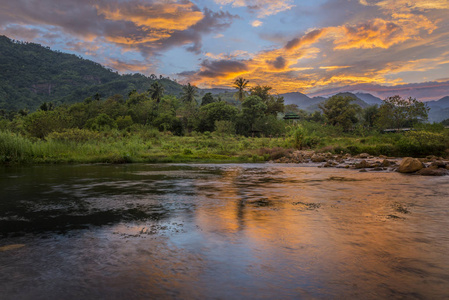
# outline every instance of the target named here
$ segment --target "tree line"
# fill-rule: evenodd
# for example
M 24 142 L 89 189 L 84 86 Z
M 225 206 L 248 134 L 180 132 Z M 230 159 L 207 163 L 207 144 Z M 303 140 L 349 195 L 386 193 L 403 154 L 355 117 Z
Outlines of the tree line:
M 319 105 L 320 111 L 309 113 L 298 109 L 293 105 L 284 105 L 284 98 L 273 93 L 272 87 L 258 85 L 248 88 L 249 80 L 240 77 L 234 81 L 236 104 L 226 102 L 208 92 L 199 99 L 197 88 L 189 83 L 182 87 L 182 93 L 178 96 L 165 94 L 165 88 L 161 81 L 155 80 L 147 91 L 139 93 L 135 89 L 130 91 L 126 97 L 118 94 L 103 99 L 99 93 L 87 98 L 83 102 L 56 106 L 50 102 L 44 102 L 36 112 L 30 113 L 25 110 L 14 112 L 0 111 L 0 128 L 42 139 L 52 132 L 63 132 L 70 129 L 82 129 L 96 131 L 125 130 L 131 132 L 142 127 L 151 127 L 180 136 L 193 131 L 200 132 L 218 132 L 222 134 L 234 134 L 248 136 L 274 136 L 284 134 L 291 123 L 282 118 L 286 112 L 298 115 L 299 120 L 319 123 L 323 126 L 330 126 L 340 128 L 342 132 L 353 130 L 356 126 L 368 129 L 400 128 L 413 126 L 426 121 L 429 108 L 423 103 L 412 98 L 406 99 L 396 96 L 387 98 L 381 106 L 373 106 L 363 109 L 358 105 L 352 103 L 354 99 L 347 96 L 336 95 Z

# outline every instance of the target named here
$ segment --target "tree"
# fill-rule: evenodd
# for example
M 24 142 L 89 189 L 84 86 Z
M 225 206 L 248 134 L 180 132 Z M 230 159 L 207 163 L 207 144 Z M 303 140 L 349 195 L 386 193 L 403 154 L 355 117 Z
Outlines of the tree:
M 265 116 L 265 112 L 268 106 L 263 102 L 261 98 L 257 96 L 249 96 L 243 101 L 242 106 L 242 112 L 239 117 L 236 126 L 239 134 L 249 135 L 250 133 L 254 133 L 254 126 L 257 120 Z
M 354 98 L 349 96 L 335 95 L 328 99 L 324 104 L 320 104 L 319 106 L 330 125 L 337 126 L 341 126 L 344 130 L 348 130 L 352 128 L 353 124 L 357 122 L 358 120 L 356 116 L 357 112 L 360 110 L 360 106 L 356 104 L 351 104 L 351 102 L 355 100 Z
M 151 99 L 156 100 L 156 104 L 157 102 L 159 104 L 163 96 L 164 90 L 164 88 L 162 84 L 161 84 L 157 81 L 156 81 L 152 83 L 150 88 L 148 90 L 150 94 Z
M 239 77 L 233 83 L 235 88 L 239 90 L 236 93 L 236 95 L 239 101 L 242 102 L 244 98 L 246 91 L 245 93 L 245 89 L 249 81 L 241 77 Z
M 284 98 L 281 96 L 275 96 L 270 94 L 270 90 L 272 90 L 272 87 L 268 86 L 262 86 L 258 85 L 250 89 L 251 96 L 257 96 L 266 104 L 267 108 L 265 112 L 268 115 L 277 115 L 278 112 L 284 112 Z
M 386 128 L 391 127 L 397 129 L 405 127 L 410 127 L 418 123 L 421 123 L 426 121 L 428 117 L 428 112 L 430 109 L 426 104 L 415 99 L 410 97 L 407 99 L 402 98 L 398 95 L 392 97 L 386 98 L 382 104 L 379 109 L 379 118 L 377 123 L 380 128 Z
M 215 102 L 205 105 L 200 108 L 198 119 L 199 119 L 198 126 L 198 130 L 203 132 L 206 131 L 215 131 L 215 125 L 216 121 L 233 121 L 238 113 L 238 109 L 234 106 L 222 101 L 223 102 Z
M 87 121 L 85 126 L 90 129 L 96 131 L 109 131 L 109 130 L 117 128 L 117 125 L 115 121 L 107 115 L 103 113 L 102 113 L 97 116 L 97 117 L 90 119 Z
M 43 102 L 39 108 L 40 110 L 45 111 L 50 111 L 54 110 L 55 106 L 52 102 L 44 102 L 44 104 Z
M 182 87 L 183 92 L 182 93 L 181 98 L 183 102 L 192 103 L 194 102 L 196 93 L 197 93 L 197 88 L 189 83 L 188 84 Z
M 210 93 L 206 93 L 202 98 L 201 106 L 202 106 L 215 102 L 215 98 L 214 100 L 212 93 L 208 92 Z
M 369 128 L 372 128 L 376 126 L 377 120 L 379 117 L 379 108 L 377 104 L 376 105 L 370 106 L 364 109 L 363 111 L 364 125 Z

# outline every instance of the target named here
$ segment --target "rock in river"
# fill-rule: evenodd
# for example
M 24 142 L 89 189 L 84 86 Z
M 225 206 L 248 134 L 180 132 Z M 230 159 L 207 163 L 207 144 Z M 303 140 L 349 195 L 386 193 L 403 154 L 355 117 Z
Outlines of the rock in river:
M 403 173 L 412 173 L 420 170 L 424 167 L 422 162 L 415 158 L 407 157 L 402 160 L 398 169 L 398 172 Z

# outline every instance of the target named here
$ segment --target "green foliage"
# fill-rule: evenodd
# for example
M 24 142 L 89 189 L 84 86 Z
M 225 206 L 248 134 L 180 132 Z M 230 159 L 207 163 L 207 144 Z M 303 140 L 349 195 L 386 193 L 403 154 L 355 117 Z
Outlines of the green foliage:
M 93 100 L 96 95 L 106 98 L 116 94 L 124 95 L 129 91 L 135 89 L 139 92 L 147 91 L 155 81 L 156 77 L 149 77 L 139 74 L 129 74 L 121 75 L 92 61 L 84 59 L 78 56 L 51 50 L 47 47 L 32 43 L 15 42 L 4 36 L 0 36 L 0 85 L 0 109 L 17 110 L 26 108 L 33 111 L 39 108 L 41 104 L 51 102 L 58 106 L 63 103 L 73 104 L 89 97 Z M 179 96 L 181 92 L 181 85 L 167 78 L 158 79 L 160 84 L 164 86 L 166 93 Z
M 254 125 L 256 121 L 264 116 L 266 111 L 267 107 L 260 97 L 256 96 L 249 96 L 243 101 L 242 106 L 242 112 L 238 117 L 236 123 L 236 129 L 238 134 L 247 135 L 253 134 L 255 129 Z
M 108 131 L 112 129 L 116 129 L 117 127 L 117 123 L 110 117 L 106 114 L 102 113 L 97 116 L 97 117 L 90 119 L 87 121 L 85 127 L 95 131 Z
M 66 119 L 62 115 L 55 111 L 45 111 L 39 110 L 25 117 L 23 121 L 23 127 L 30 136 L 42 139 L 46 137 L 50 133 L 54 131 L 60 131 L 63 129 L 68 127 L 68 120 Z
M 224 102 L 220 101 L 221 102 L 216 102 L 205 105 L 200 108 L 198 117 L 198 121 L 197 130 L 201 132 L 208 131 L 215 131 L 215 121 L 233 121 L 236 117 L 238 113 L 238 109 L 235 107 Z
M 379 116 L 380 112 L 379 111 L 379 107 L 376 105 L 372 105 L 374 106 L 370 106 L 364 109 L 362 114 L 363 116 L 364 121 L 363 125 L 368 128 L 373 128 L 376 126 Z
M 239 77 L 234 81 L 233 86 L 238 90 L 235 95 L 237 99 L 241 102 L 242 102 L 246 94 L 245 89 L 249 81 L 241 77 Z
M 133 121 L 131 117 L 132 116 L 126 115 L 128 116 L 121 116 L 117 117 L 116 122 L 118 129 L 122 129 L 120 130 L 126 129 L 132 126 L 133 125 Z
M 183 102 L 192 103 L 195 101 L 195 97 L 198 89 L 194 86 L 192 86 L 189 82 L 188 84 L 182 87 L 182 91 L 181 98 Z
M 184 134 L 183 125 L 180 119 L 174 116 L 173 114 L 169 113 L 162 113 L 153 121 L 153 125 L 161 131 L 168 131 L 172 132 L 176 135 L 180 136 Z
M 379 109 L 379 117 L 377 121 L 378 128 L 391 128 L 398 129 L 406 127 L 411 127 L 415 124 L 425 122 L 428 117 L 428 113 L 429 109 L 426 104 L 413 98 L 404 99 L 397 95 L 386 99 Z
M 250 89 L 251 96 L 257 96 L 265 103 L 267 107 L 265 111 L 266 114 L 276 115 L 280 112 L 284 112 L 284 98 L 280 96 L 275 96 L 270 94 L 270 90 L 272 90 L 272 87 L 268 86 L 262 86 L 258 85 Z
M 285 133 L 285 121 L 282 119 L 277 119 L 277 117 L 272 115 L 267 115 L 269 116 L 263 116 L 260 118 L 256 119 L 253 128 L 258 131 L 264 136 L 270 136 L 272 137 L 281 135 Z
M 304 129 L 300 126 L 298 126 L 294 131 L 293 135 L 294 141 L 294 147 L 298 149 L 302 149 L 305 135 L 305 133 Z
M 157 102 L 155 103 L 159 103 L 163 97 L 164 89 L 163 85 L 160 84 L 159 81 L 156 81 L 152 83 L 150 89 L 148 90 L 150 94 L 151 99 L 155 100 Z
M 404 137 L 399 140 L 398 145 L 399 150 L 401 155 L 406 156 L 416 156 L 420 157 L 428 155 L 428 153 L 432 153 L 435 155 L 442 155 L 444 152 L 444 150 L 449 148 L 449 136 L 445 134 L 426 131 L 411 131 L 406 133 Z
M 339 126 L 346 130 L 352 129 L 353 124 L 359 122 L 356 116 L 361 107 L 355 104 L 350 103 L 356 99 L 348 96 L 336 95 L 330 98 L 322 105 L 320 104 L 319 106 L 326 118 L 329 123 L 333 126 Z
M 73 129 L 66 129 L 60 132 L 53 132 L 48 135 L 46 139 L 49 140 L 66 141 L 66 142 L 70 141 L 80 143 L 100 139 L 100 134 L 97 132 L 85 129 L 71 128 Z
M 202 97 L 201 106 L 202 106 L 215 102 L 215 100 L 212 94 L 213 93 L 207 93 Z
M 22 136 L 8 131 L 0 131 L 0 162 L 7 163 L 13 161 L 21 162 L 31 156 L 32 150 L 32 144 L 29 140 Z
M 219 121 L 215 121 L 215 126 L 216 130 L 215 132 L 220 135 L 231 135 L 235 134 L 235 123 L 231 121 L 221 120 Z

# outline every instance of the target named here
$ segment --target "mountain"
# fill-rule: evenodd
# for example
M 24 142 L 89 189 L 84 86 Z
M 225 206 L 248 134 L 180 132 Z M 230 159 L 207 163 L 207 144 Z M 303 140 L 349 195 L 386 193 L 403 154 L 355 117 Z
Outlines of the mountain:
M 379 98 L 372 95 L 368 93 L 362 93 L 358 92 L 358 93 L 353 94 L 357 97 L 362 100 L 366 103 L 370 105 L 381 105 L 382 103 L 382 99 Z
M 449 108 L 449 96 L 447 96 L 435 101 L 430 101 L 426 102 L 429 107 L 434 108 L 441 109 L 445 108 Z
M 321 97 L 311 98 L 306 95 L 299 92 L 290 92 L 292 93 L 288 93 L 280 94 L 280 96 L 284 97 L 284 104 L 287 105 L 292 104 L 297 105 L 299 109 L 303 109 L 306 110 L 310 106 L 317 105 L 321 102 L 325 100 L 326 99 Z
M 0 36 L 0 109 L 15 110 L 26 108 L 33 110 L 37 108 L 44 102 L 54 102 L 58 104 L 79 102 L 98 93 L 104 98 L 117 94 L 127 95 L 131 91 L 135 89 L 140 92 L 146 91 L 157 78 L 150 78 L 140 74 L 129 74 L 121 75 L 94 62 L 74 55 L 51 50 L 38 44 L 14 41 L 5 36 Z M 182 90 L 181 85 L 166 78 L 158 79 L 163 85 L 167 94 L 179 95 Z
M 339 93 L 335 95 L 337 96 L 350 97 L 354 98 L 354 101 L 350 102 L 353 104 L 357 104 L 363 108 L 368 108 L 366 107 L 370 106 L 370 105 L 364 101 L 354 94 L 349 92 L 342 92 L 344 93 Z
M 232 89 L 218 88 L 214 88 L 210 89 L 201 89 L 200 93 L 202 94 L 211 93 L 213 95 L 217 95 L 221 94 L 230 93 L 234 94 L 236 93 L 236 89 Z

